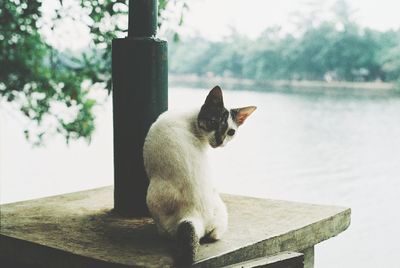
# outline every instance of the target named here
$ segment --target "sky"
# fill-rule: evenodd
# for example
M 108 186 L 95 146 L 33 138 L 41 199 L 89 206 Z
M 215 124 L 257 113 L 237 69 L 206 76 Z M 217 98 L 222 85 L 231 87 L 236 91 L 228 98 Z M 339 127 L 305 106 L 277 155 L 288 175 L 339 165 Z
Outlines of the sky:
M 335 0 L 281 0 L 277 1 L 267 0 L 187 0 L 189 9 L 185 14 L 184 25 L 177 30 L 181 36 L 189 36 L 200 35 L 211 40 L 219 40 L 230 34 L 233 30 L 251 38 L 256 38 L 264 29 L 274 26 L 279 26 L 286 32 L 296 33 L 295 21 L 298 17 L 296 13 L 306 17 L 317 5 L 320 11 L 314 14 L 322 19 L 329 18 Z M 382 31 L 400 28 L 400 0 L 346 0 L 353 12 L 352 17 L 360 25 Z M 88 46 L 90 40 L 88 28 L 83 23 L 79 25 L 70 20 L 66 20 L 59 23 L 53 32 L 43 27 L 42 31 L 49 43 L 60 49 L 81 50 Z M 43 6 L 44 24 L 50 25 L 52 15 L 59 2 L 54 0 L 43 0 Z M 71 5 L 74 15 L 82 12 L 77 0 L 63 0 L 64 5 Z M 179 13 L 173 5 L 168 12 L 172 25 L 176 24 Z
M 182 31 L 184 35 L 200 34 L 211 39 L 217 39 L 229 33 L 230 29 L 234 28 L 240 33 L 248 36 L 252 38 L 256 37 L 265 29 L 274 25 L 278 25 L 287 31 L 294 31 L 295 13 L 309 14 L 311 4 L 320 7 L 322 14 L 317 14 L 322 17 L 327 16 L 335 1 L 329 0 L 280 0 L 278 1 L 266 0 L 190 0 L 188 2 L 190 9 L 185 18 L 185 22 Z M 390 29 L 400 29 L 400 0 L 353 0 L 347 2 L 352 10 L 354 11 L 353 16 L 354 20 L 363 26 L 383 31 Z

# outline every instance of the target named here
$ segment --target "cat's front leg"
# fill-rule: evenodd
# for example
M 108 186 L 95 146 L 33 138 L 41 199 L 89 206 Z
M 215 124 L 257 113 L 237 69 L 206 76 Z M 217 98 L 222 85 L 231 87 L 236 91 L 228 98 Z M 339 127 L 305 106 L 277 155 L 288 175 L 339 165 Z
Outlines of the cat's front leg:
M 212 241 L 215 241 L 221 239 L 221 238 L 226 231 L 228 226 L 228 215 L 226 207 L 224 203 L 218 194 L 217 195 L 215 203 L 214 213 L 210 230 L 207 235 L 207 238 Z

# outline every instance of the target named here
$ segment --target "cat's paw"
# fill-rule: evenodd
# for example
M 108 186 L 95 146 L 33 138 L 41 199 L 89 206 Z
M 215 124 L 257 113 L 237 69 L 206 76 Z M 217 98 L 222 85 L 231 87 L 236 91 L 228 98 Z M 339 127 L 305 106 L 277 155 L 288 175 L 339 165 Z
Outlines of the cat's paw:
M 203 238 L 200 239 L 200 243 L 203 244 L 212 243 L 216 241 L 221 239 L 222 233 L 219 232 L 215 229 L 210 232 L 211 233 L 206 234 Z
M 219 231 L 220 230 L 216 228 L 216 229 L 213 230 L 207 235 L 208 239 L 212 241 L 213 242 L 221 239 L 223 232 Z

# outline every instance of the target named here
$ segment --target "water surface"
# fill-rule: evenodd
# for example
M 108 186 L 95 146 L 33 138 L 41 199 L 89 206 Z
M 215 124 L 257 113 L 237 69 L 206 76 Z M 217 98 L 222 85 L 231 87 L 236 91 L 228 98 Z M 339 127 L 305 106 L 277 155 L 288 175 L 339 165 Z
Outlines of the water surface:
M 235 139 L 224 148 L 212 150 L 210 156 L 219 189 L 225 192 L 271 198 L 345 206 L 352 208 L 352 222 L 349 229 L 337 237 L 322 243 L 316 247 L 316 267 L 398 267 L 397 255 L 399 248 L 397 240 L 400 236 L 400 217 L 398 213 L 400 200 L 400 95 L 387 91 L 343 90 L 292 90 L 263 92 L 228 90 L 224 92 L 226 106 L 237 107 L 254 104 L 259 108 L 240 129 Z M 59 137 L 51 140 L 46 148 L 32 149 L 23 138 L 23 124 L 18 115 L 3 105 L 0 111 L 0 176 L 1 180 L 0 201 L 4 203 L 91 188 L 112 184 L 112 124 L 111 103 L 97 110 L 98 127 L 90 146 L 80 140 L 67 147 Z M 174 87 L 169 92 L 170 108 L 193 108 L 203 103 L 208 90 Z

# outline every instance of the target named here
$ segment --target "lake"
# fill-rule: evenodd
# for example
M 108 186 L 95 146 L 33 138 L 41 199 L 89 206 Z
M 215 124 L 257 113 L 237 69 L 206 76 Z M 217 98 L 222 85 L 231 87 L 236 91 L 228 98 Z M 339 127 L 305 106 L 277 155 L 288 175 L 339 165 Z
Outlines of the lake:
M 209 151 L 218 188 L 223 192 L 269 198 L 352 207 L 352 223 L 348 230 L 337 237 L 319 244 L 316 248 L 316 267 L 397 267 L 398 243 L 400 236 L 400 218 L 399 214 L 400 194 L 400 94 L 390 91 L 368 90 L 322 90 L 289 89 L 264 92 L 229 90 L 224 90 L 225 106 L 237 107 L 255 104 L 258 108 L 239 130 L 234 140 L 225 147 Z M 60 137 L 53 138 L 45 148 L 32 149 L 23 136 L 24 121 L 6 104 L 2 103 L 0 110 L 0 176 L 1 180 L 0 201 L 4 203 L 91 188 L 112 184 L 112 122 L 111 103 L 97 109 L 97 129 L 90 146 L 81 140 L 66 146 Z M 208 91 L 185 87 L 173 87 L 169 93 L 170 108 L 189 108 L 201 105 Z

